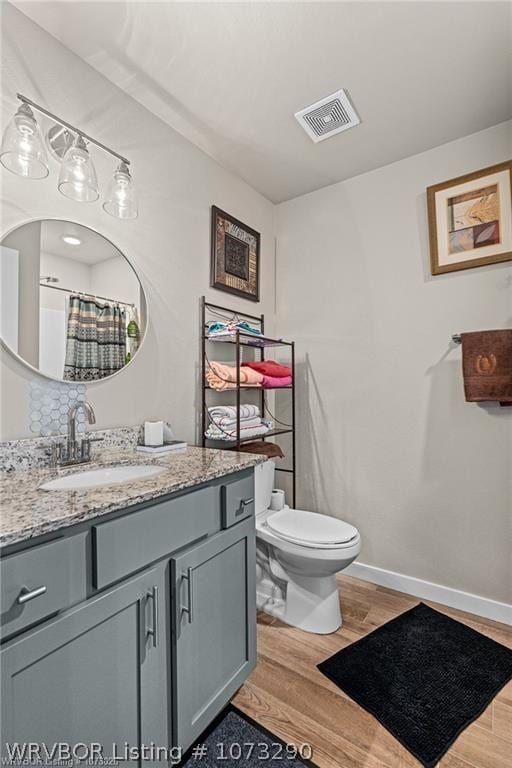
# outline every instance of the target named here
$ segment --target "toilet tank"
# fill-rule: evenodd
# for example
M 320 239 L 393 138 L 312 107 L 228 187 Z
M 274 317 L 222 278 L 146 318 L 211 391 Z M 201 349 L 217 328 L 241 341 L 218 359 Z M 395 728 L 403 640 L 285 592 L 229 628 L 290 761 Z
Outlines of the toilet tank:
M 268 460 L 263 463 L 255 466 L 255 511 L 256 515 L 268 509 L 270 504 L 274 481 L 275 462 Z

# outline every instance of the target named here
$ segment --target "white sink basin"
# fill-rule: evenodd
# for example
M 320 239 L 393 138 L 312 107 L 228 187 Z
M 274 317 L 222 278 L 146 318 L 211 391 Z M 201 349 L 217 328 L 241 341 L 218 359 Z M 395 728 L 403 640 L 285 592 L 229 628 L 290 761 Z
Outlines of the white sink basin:
M 124 465 L 86 471 L 80 471 L 43 483 L 39 488 L 46 491 L 65 491 L 86 489 L 110 485 L 117 485 L 132 482 L 136 480 L 147 479 L 158 475 L 165 471 L 165 467 L 153 465 Z

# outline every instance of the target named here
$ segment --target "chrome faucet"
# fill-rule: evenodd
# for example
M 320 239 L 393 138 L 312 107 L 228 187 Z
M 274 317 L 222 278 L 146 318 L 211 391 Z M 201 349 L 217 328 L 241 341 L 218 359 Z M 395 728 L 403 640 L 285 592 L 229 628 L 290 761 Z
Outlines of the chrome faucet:
M 76 463 L 90 460 L 90 439 L 84 438 L 79 445 L 76 438 L 78 415 L 79 411 L 83 409 L 89 424 L 94 424 L 96 420 L 94 411 L 91 405 L 86 401 L 76 403 L 70 407 L 68 414 L 68 437 L 66 447 L 66 458 L 60 463 Z
M 89 424 L 94 424 L 96 420 L 94 411 L 91 405 L 86 401 L 83 402 L 79 402 L 70 407 L 68 414 L 68 453 L 74 457 L 76 454 L 77 444 L 76 437 L 78 413 L 83 408 Z
M 100 441 L 104 438 L 92 438 L 85 436 L 79 443 L 77 440 L 77 424 L 79 410 L 83 409 L 87 418 L 88 423 L 92 424 L 96 423 L 95 413 L 92 407 L 87 401 L 76 403 L 69 408 L 68 415 L 68 436 L 66 442 L 53 442 L 49 445 L 39 446 L 50 457 L 50 467 L 56 469 L 61 466 L 83 463 L 91 460 L 91 443 Z
M 96 417 L 92 405 L 86 401 L 72 405 L 68 412 L 68 438 L 65 446 L 61 445 L 57 460 L 57 464 L 63 465 L 68 464 L 78 464 L 85 461 L 90 461 L 91 455 L 91 442 L 96 442 L 99 438 L 89 438 L 85 437 L 79 443 L 76 438 L 78 422 L 78 413 L 82 407 L 89 423 L 90 424 L 96 424 Z

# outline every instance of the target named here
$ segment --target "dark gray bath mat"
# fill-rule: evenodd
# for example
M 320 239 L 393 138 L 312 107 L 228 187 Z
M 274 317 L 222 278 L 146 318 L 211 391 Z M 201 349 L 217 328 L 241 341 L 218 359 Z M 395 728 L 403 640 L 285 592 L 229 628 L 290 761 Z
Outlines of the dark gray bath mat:
M 300 743 L 289 745 L 230 704 L 216 719 L 187 752 L 180 763 L 178 768 L 218 768 L 223 765 L 227 768 L 258 768 L 275 766 L 279 768 L 293 768 L 316 767 L 309 759 L 308 745 Z
M 433 768 L 464 729 L 480 715 L 499 691 L 512 677 L 512 651 L 461 623 L 421 603 L 319 664 L 317 668 L 361 706 L 372 714 L 427 768 Z

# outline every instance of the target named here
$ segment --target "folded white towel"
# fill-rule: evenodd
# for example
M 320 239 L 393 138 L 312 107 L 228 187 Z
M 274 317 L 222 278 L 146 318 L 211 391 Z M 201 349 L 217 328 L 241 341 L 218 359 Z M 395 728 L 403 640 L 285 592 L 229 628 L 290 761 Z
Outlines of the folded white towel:
M 231 418 L 236 421 L 237 413 L 236 406 L 222 406 L 218 405 L 216 406 L 211 406 L 208 410 L 211 417 L 216 420 L 223 417 Z M 256 405 L 245 404 L 240 406 L 240 419 L 246 419 L 260 416 L 260 408 Z
M 215 440 L 232 441 L 236 440 L 237 436 L 236 430 L 226 430 L 228 429 L 221 430 L 213 424 L 211 424 L 205 434 L 207 438 Z M 265 424 L 261 424 L 259 427 L 245 428 L 240 430 L 241 437 L 246 438 L 259 436 L 265 434 L 272 428 Z
M 237 429 L 237 422 L 236 418 L 229 418 L 225 417 L 219 418 L 215 417 L 211 417 L 211 423 L 216 426 L 218 426 L 225 430 Z M 251 418 L 244 418 L 240 419 L 240 427 L 245 429 L 260 426 L 262 422 L 261 418 L 259 416 Z

